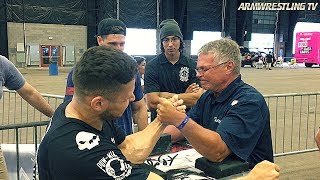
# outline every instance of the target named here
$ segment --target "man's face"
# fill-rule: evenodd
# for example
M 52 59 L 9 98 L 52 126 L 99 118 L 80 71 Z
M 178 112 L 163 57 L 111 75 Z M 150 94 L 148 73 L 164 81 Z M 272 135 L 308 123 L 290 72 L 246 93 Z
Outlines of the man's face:
M 140 75 L 143 75 L 145 72 L 146 61 L 142 61 L 140 65 L 139 66 L 139 71 Z
M 125 42 L 125 35 L 121 34 L 108 34 L 110 35 L 99 36 L 97 37 L 97 41 L 100 47 L 101 46 L 111 46 L 117 49 L 122 51 L 124 50 Z
M 216 63 L 220 61 L 211 53 L 204 54 L 200 53 L 198 57 L 197 66 L 198 71 L 197 72 L 197 77 L 199 78 L 202 88 L 213 91 L 214 92 L 219 92 L 221 88 L 221 87 L 225 82 L 227 77 L 226 76 L 226 67 L 225 67 L 227 63 Z
M 162 43 L 164 50 L 165 54 L 168 55 L 174 55 L 178 53 L 179 53 L 180 43 L 180 38 L 175 36 L 169 36 L 165 37 L 162 41 Z
M 129 103 L 135 100 L 135 97 L 133 93 L 135 85 L 135 79 L 134 79 L 128 83 L 125 86 L 124 84 L 120 90 L 119 88 L 119 91 L 113 94 L 111 98 L 110 96 L 108 99 L 109 103 L 108 107 L 101 115 L 101 119 L 113 119 L 118 118 L 122 116 L 126 108 L 128 107 Z

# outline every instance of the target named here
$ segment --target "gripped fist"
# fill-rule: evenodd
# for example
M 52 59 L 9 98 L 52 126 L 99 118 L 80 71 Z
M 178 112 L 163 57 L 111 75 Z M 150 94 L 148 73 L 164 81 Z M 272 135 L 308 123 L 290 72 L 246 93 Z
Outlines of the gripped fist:
M 175 95 L 171 98 L 170 97 L 170 101 L 171 101 L 173 106 L 176 107 L 177 110 L 183 113 L 185 113 L 186 106 L 184 105 L 183 104 L 183 100 L 178 98 L 178 95 L 177 94 Z
M 274 163 L 272 163 L 266 160 L 264 160 L 256 165 L 250 172 L 246 177 L 245 179 L 251 180 L 255 179 L 272 180 L 277 180 L 279 177 L 280 173 L 280 167 Z
M 159 103 L 157 106 L 157 114 L 160 121 L 166 124 L 175 124 L 176 117 L 181 114 L 185 112 L 186 106 L 181 104 L 184 102 L 181 100 L 177 100 L 177 97 L 173 97 L 169 100 L 164 98 L 159 98 Z M 173 101 L 175 102 L 172 102 Z

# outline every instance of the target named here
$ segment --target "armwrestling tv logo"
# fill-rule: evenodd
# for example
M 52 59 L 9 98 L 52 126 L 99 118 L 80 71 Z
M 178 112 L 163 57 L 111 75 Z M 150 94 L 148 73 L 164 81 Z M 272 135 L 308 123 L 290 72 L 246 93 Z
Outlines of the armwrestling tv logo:
M 238 10 L 249 11 L 268 11 L 272 10 L 276 11 L 283 10 L 287 10 L 292 11 L 290 10 L 299 11 L 303 11 L 308 10 L 315 11 L 318 5 L 318 3 L 241 3 L 239 7 L 238 6 Z

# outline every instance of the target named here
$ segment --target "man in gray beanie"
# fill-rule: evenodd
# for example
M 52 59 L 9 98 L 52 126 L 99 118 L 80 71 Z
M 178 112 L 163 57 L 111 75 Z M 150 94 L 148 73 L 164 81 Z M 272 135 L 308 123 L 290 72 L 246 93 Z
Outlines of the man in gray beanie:
M 144 129 L 148 124 L 148 116 L 145 101 L 143 97 L 143 92 L 141 86 L 140 74 L 138 72 L 136 76 L 134 93 L 135 99 L 134 101 L 130 103 L 121 117 L 114 121 L 119 127 L 125 131 L 126 135 L 129 135 L 133 133 L 133 128 L 132 126 L 133 122 L 138 125 L 138 130 L 140 131 Z M 122 51 L 124 50 L 126 31 L 126 25 L 120 20 L 112 18 L 106 18 L 99 22 L 98 27 L 98 32 L 96 36 L 99 46 L 111 46 L 117 49 Z M 73 92 L 74 86 L 72 79 L 72 77 L 73 69 L 68 76 L 65 96 L 64 101 L 67 101 L 72 99 L 74 91 Z
M 163 21 L 162 21 L 160 25 L 159 24 L 160 30 L 160 40 L 163 40 L 165 37 L 170 36 L 175 36 L 180 38 L 181 41 L 183 38 L 183 36 L 177 23 L 174 19 L 168 19 Z
M 184 99 L 184 104 L 188 107 L 192 107 L 203 92 L 203 89 L 198 86 L 199 82 L 195 72 L 196 65 L 195 61 L 187 57 L 182 54 L 183 46 L 183 36 L 177 22 L 173 19 L 168 19 L 161 22 L 160 27 L 160 33 L 161 49 L 162 53 L 157 56 L 149 62 L 147 64 L 145 70 L 145 92 L 147 105 L 152 115 L 153 120 L 156 116 L 155 110 L 159 101 L 159 97 L 170 98 L 174 95 L 178 94 L 179 99 Z

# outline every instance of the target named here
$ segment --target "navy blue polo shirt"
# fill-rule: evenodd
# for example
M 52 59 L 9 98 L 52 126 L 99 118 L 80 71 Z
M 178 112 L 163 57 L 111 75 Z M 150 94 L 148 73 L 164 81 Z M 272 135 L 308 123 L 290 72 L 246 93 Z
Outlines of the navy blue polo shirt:
M 188 116 L 204 127 L 211 130 L 216 131 L 234 154 L 245 161 L 249 162 L 250 167 L 253 168 L 258 163 L 264 160 L 268 160 L 273 162 L 273 154 L 270 124 L 270 116 L 268 107 L 263 96 L 254 88 L 241 80 L 241 74 L 239 77 L 232 82 L 218 97 L 214 97 L 213 92 L 207 91 L 202 95 L 195 106 L 188 112 Z
M 184 93 L 190 84 L 195 83 L 199 84 L 199 80 L 196 76 L 196 72 L 195 70 L 196 66 L 196 62 L 192 59 L 188 58 L 181 54 L 179 60 L 174 64 L 168 61 L 163 52 L 161 54 L 156 57 L 147 63 L 145 70 L 144 81 L 145 81 L 144 90 L 145 94 L 153 92 L 168 92 L 177 94 Z M 156 114 L 155 111 L 151 111 L 152 115 L 152 119 L 154 119 Z

